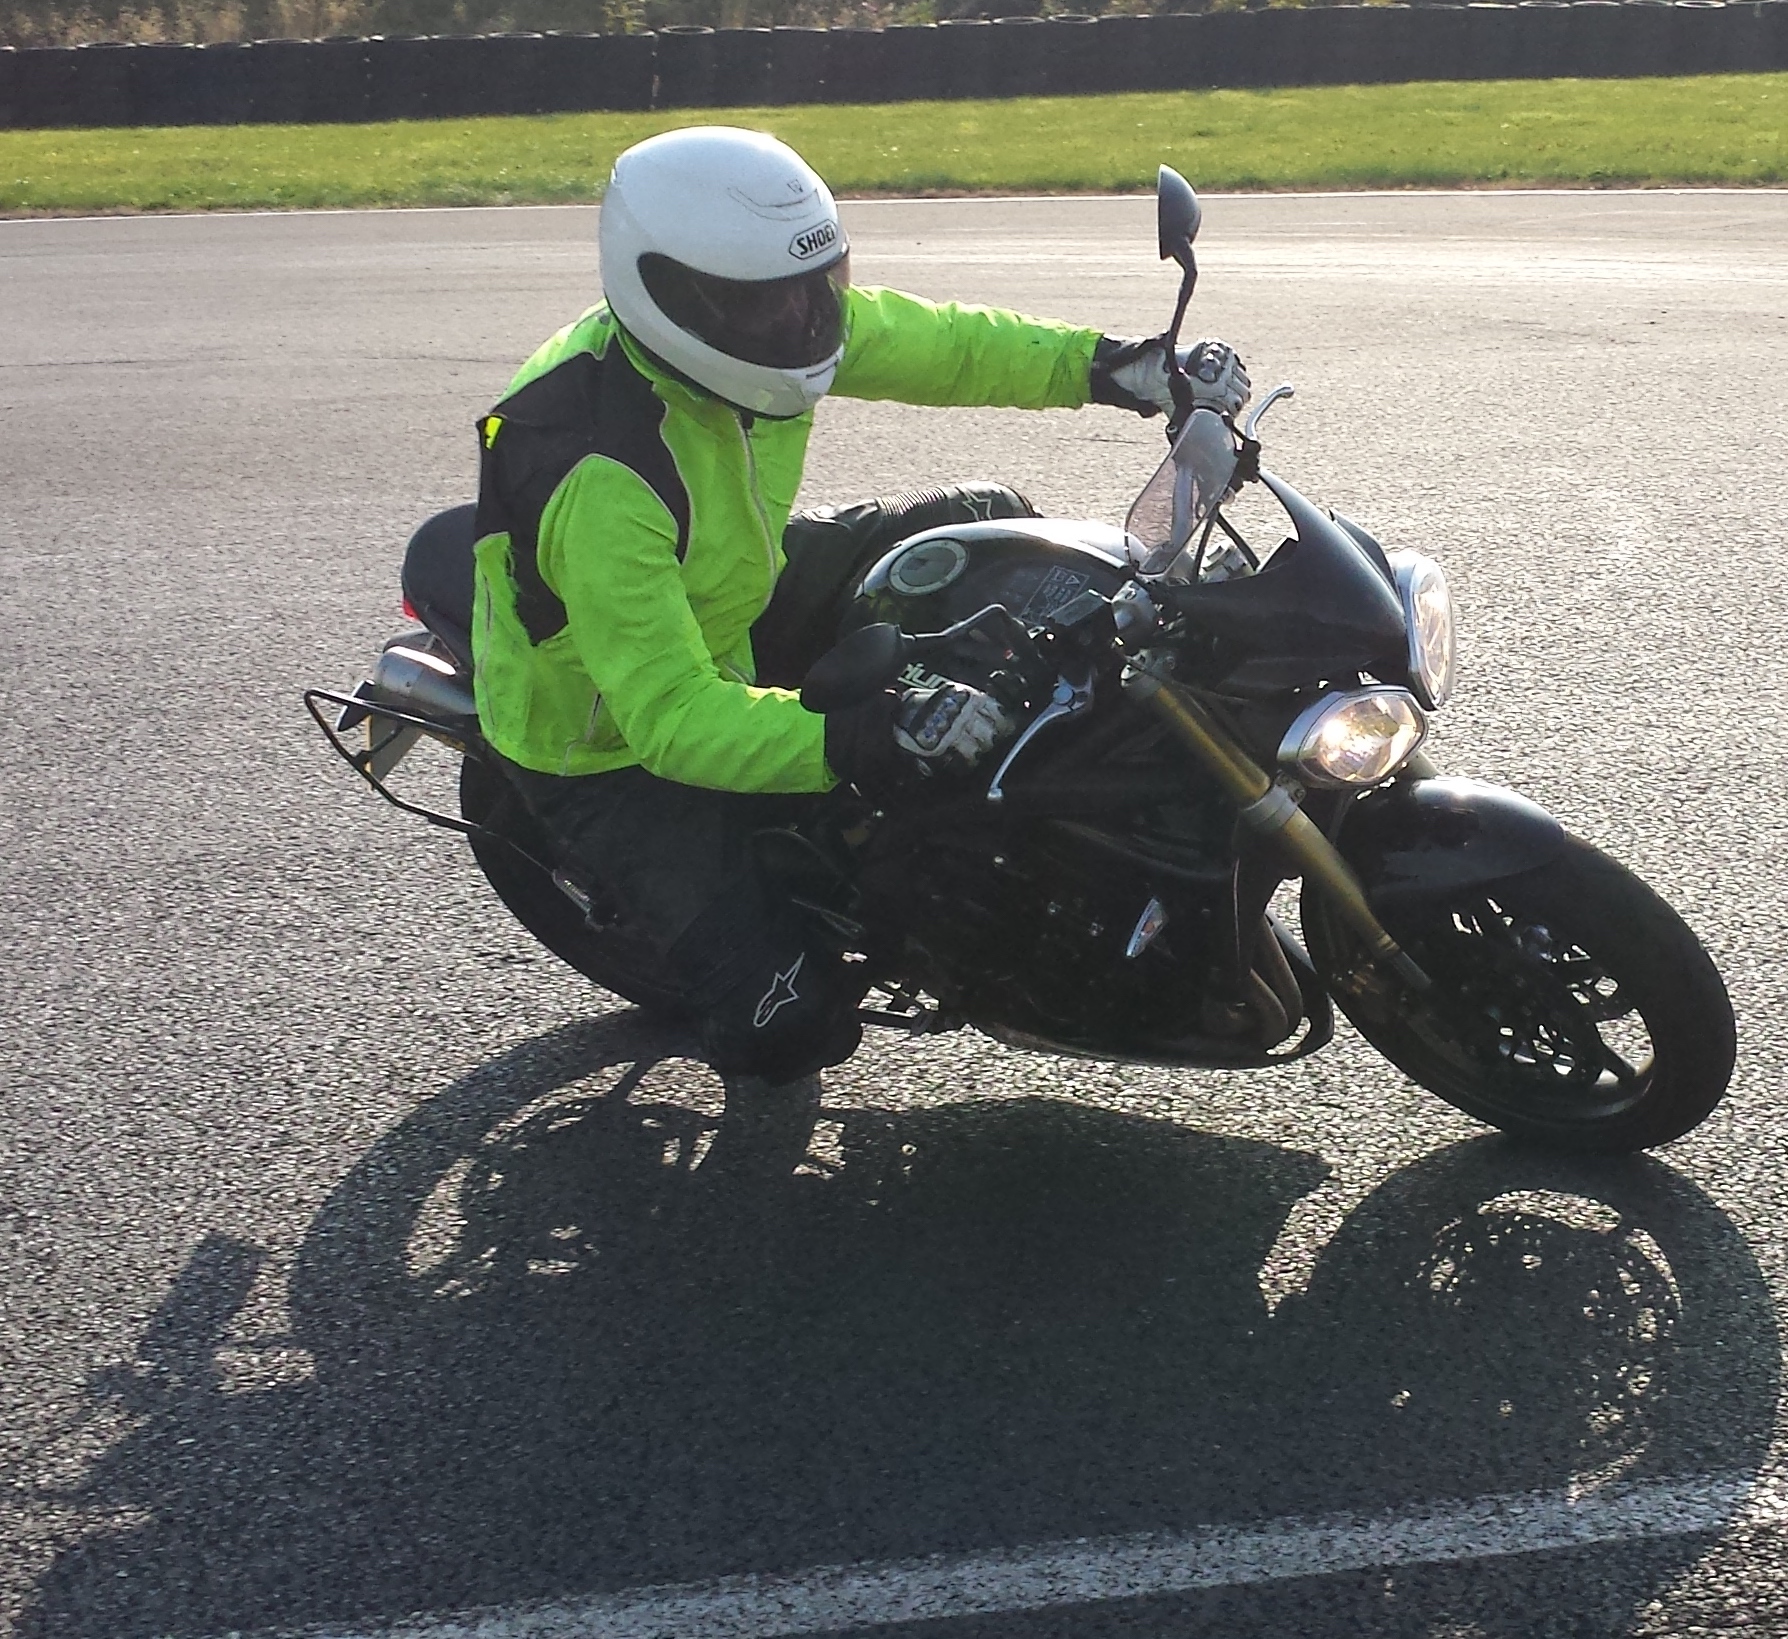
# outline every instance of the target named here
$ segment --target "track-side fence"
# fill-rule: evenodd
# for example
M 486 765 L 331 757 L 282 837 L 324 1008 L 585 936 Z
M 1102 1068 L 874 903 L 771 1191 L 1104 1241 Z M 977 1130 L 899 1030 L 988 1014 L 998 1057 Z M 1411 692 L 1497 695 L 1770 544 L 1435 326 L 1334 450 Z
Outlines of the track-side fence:
M 1530 0 L 1462 5 L 1325 5 L 1142 16 L 1012 17 L 869 29 L 667 27 L 652 35 L 528 34 L 280 40 L 221 44 L 92 44 L 69 48 L 0 48 L 0 128 L 350 122 L 556 112 L 895 101 L 1124 91 L 1481 79 L 1677 75 L 1788 69 L 1788 0 Z

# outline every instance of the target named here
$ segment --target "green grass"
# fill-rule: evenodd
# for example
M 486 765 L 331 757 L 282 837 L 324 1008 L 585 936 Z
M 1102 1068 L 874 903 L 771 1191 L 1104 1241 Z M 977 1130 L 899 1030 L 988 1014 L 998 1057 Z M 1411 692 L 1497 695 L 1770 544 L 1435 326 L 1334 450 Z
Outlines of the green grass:
M 1480 82 L 809 108 L 757 108 L 338 126 L 0 132 L 0 212 L 23 213 L 561 202 L 595 198 L 614 154 L 646 134 L 703 119 L 773 130 L 805 154 L 840 193 L 1116 191 L 1151 187 L 1157 161 L 1172 162 L 1207 189 L 1342 188 L 1467 185 L 1766 184 L 1788 179 L 1788 74 L 1624 81 Z

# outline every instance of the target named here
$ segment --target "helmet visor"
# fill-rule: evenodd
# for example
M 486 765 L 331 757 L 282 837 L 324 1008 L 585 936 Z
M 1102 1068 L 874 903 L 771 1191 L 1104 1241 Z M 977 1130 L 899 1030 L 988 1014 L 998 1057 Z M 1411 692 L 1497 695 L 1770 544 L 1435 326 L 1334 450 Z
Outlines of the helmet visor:
M 753 364 L 779 369 L 803 369 L 818 365 L 836 353 L 844 340 L 844 291 L 850 286 L 849 253 L 825 267 L 769 281 L 738 281 L 700 272 L 661 253 L 647 252 L 639 257 L 639 273 L 648 293 L 673 323 L 728 356 Z

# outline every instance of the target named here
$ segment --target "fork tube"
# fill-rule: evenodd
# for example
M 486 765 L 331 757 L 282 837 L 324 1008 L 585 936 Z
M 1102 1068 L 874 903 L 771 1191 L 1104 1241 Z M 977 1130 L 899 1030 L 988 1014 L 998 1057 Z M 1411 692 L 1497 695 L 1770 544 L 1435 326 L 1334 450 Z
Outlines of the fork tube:
M 1429 988 L 1429 978 L 1392 938 L 1371 909 L 1359 879 L 1336 848 L 1290 796 L 1255 763 L 1193 694 L 1155 675 L 1134 668 L 1125 674 L 1124 692 L 1150 707 L 1192 751 L 1236 804 L 1243 824 L 1278 847 L 1306 878 L 1314 880 L 1373 955 L 1418 989 Z

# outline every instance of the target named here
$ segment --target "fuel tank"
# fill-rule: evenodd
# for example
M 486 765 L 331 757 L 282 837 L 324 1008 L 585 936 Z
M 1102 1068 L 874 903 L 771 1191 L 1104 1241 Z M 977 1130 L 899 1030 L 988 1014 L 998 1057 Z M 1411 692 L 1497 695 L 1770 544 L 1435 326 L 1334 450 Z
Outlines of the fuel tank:
M 845 631 L 878 622 L 892 622 L 915 636 L 942 630 L 994 604 L 1001 604 L 1028 626 L 1038 626 L 1055 610 L 1089 587 L 1109 597 L 1126 579 L 1129 561 L 1124 530 L 1106 524 L 1085 520 L 1009 519 L 942 526 L 910 537 L 888 553 L 866 575 L 845 617 Z

